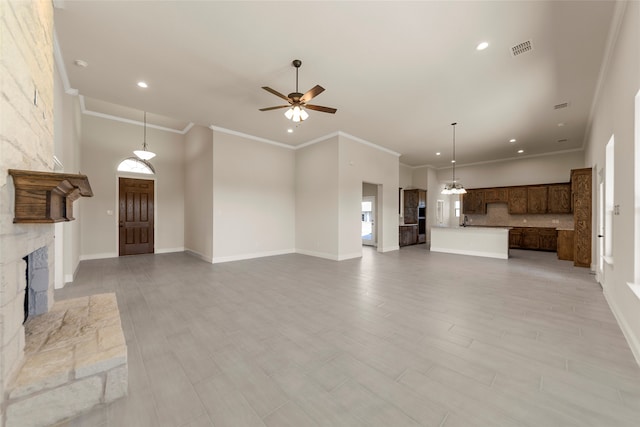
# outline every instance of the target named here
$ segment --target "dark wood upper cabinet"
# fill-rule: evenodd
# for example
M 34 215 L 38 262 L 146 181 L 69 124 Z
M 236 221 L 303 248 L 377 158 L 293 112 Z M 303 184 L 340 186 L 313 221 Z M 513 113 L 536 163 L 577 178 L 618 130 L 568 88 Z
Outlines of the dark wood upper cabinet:
M 527 201 L 528 197 L 527 187 L 509 187 L 508 190 L 508 212 L 511 214 L 526 214 L 528 205 Z
M 484 203 L 508 203 L 508 189 L 504 187 L 499 188 L 488 188 L 484 190 Z
M 410 189 L 408 190 L 404 190 L 404 224 L 417 224 L 418 220 L 418 209 L 420 197 L 419 196 L 419 189 Z
M 527 213 L 532 214 L 543 214 L 547 213 L 548 191 L 548 186 L 527 186 Z
M 566 183 L 564 184 L 552 184 L 548 186 L 548 213 L 561 214 L 567 214 L 572 212 L 571 193 L 571 183 Z
M 466 194 L 463 194 L 462 199 L 462 214 L 486 214 L 485 190 L 481 189 L 469 189 Z

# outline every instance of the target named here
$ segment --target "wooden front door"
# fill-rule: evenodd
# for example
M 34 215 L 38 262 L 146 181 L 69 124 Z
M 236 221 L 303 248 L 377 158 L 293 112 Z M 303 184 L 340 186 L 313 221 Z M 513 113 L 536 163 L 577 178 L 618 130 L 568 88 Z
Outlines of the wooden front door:
M 128 255 L 154 253 L 154 180 L 148 180 L 125 178 L 119 178 L 119 256 Z

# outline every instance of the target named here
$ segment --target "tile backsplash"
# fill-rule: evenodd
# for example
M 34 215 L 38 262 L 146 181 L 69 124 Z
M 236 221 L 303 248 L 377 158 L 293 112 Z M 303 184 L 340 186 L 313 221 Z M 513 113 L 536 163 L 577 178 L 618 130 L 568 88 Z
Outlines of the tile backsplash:
M 573 229 L 574 225 L 573 214 L 530 214 L 512 215 L 508 213 L 508 205 L 505 203 L 489 203 L 487 206 L 487 212 L 485 215 L 479 214 L 468 214 L 467 216 L 469 225 L 483 226 L 500 226 L 523 227 L 546 227 L 566 229 Z M 460 220 L 462 223 L 463 216 Z

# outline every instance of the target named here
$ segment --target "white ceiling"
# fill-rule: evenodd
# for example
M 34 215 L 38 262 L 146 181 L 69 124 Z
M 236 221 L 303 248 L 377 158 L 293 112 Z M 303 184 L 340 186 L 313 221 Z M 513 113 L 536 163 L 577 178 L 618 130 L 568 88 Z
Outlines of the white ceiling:
M 581 148 L 607 44 L 615 6 L 613 1 L 534 1 L 322 2 L 106 1 L 56 1 L 55 27 L 71 88 L 78 89 L 93 112 L 141 118 L 143 109 L 179 130 L 190 122 L 206 126 L 212 125 L 295 146 L 340 130 L 402 154 L 400 161 L 409 165 L 449 166 L 451 158 L 452 122 L 456 122 L 456 155 L 458 165 L 517 157 L 518 148 L 531 155 Z M 283 116 L 284 109 L 260 113 L 259 108 L 284 104 L 282 100 L 260 88 L 265 85 L 286 94 L 295 90 L 295 70 L 291 65 L 292 59 L 301 59 L 299 86 L 301 93 L 320 83 L 326 90 L 311 103 L 339 109 L 334 115 L 309 110 L 310 118 L 296 127 Z M 511 47 L 531 39 L 533 50 L 513 57 Z M 484 52 L 474 49 L 481 40 L 491 44 Z M 85 69 L 73 64 L 77 58 L 90 63 Z M 148 90 L 135 87 L 139 79 L 149 83 Z M 567 102 L 570 106 L 555 111 L 554 105 Z

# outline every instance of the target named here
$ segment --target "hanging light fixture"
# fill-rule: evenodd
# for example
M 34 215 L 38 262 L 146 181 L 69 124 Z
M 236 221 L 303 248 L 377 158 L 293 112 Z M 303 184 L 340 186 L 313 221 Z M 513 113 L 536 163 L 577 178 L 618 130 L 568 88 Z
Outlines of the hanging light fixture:
M 451 124 L 453 128 L 453 148 L 452 171 L 452 181 L 446 184 L 444 188 L 441 192 L 441 194 L 466 194 L 466 191 L 462 185 L 462 184 L 456 182 L 455 173 L 455 166 L 456 162 L 455 157 L 455 126 L 458 124 L 455 122 Z
M 146 110 L 144 113 L 144 130 L 143 149 L 141 150 L 134 150 L 133 153 L 139 158 L 146 161 L 151 159 L 156 156 L 156 154 L 148 150 L 147 151 L 146 134 Z

